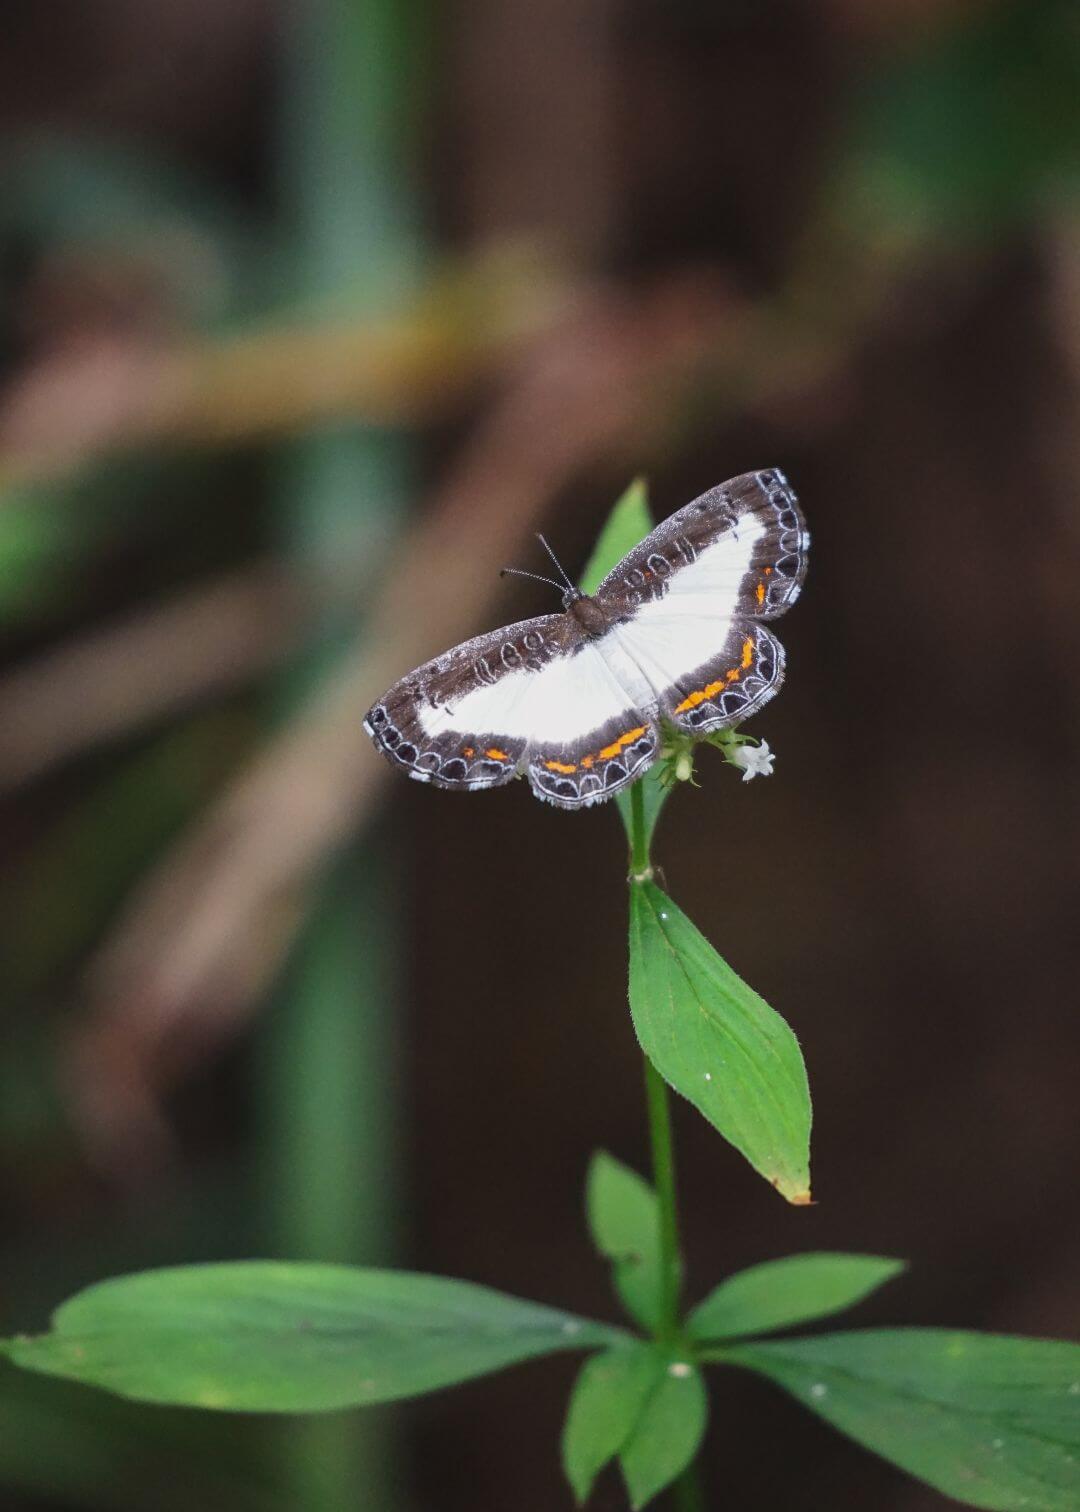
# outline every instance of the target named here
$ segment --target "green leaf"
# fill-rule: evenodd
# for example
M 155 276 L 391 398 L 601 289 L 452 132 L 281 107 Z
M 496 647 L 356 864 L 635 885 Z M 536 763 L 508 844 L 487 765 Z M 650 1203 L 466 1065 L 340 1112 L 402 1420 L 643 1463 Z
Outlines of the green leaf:
M 462 1281 L 414 1274 L 317 1264 L 255 1261 L 157 1270 L 108 1281 L 88 1288 L 57 1310 L 50 1334 L 7 1341 L 6 1353 L 19 1366 L 105 1388 L 136 1399 L 225 1410 L 311 1412 L 410 1397 L 555 1351 L 607 1345 L 624 1337 L 619 1330 Z
M 784 1020 L 735 974 L 676 905 L 654 883 L 646 882 L 632 885 L 630 917 L 630 1006 L 641 1048 L 668 1083 L 689 1100 L 789 1202 L 800 1205 L 810 1202 L 809 1171 L 810 1103 L 806 1072 L 796 1038 Z
M 881 1257 L 820 1252 L 791 1256 L 753 1266 L 724 1280 L 691 1313 L 687 1324 L 690 1336 L 701 1341 L 766 1333 L 827 1316 L 851 1306 L 904 1269 L 905 1262 Z
M 658 1203 L 653 1187 L 638 1174 L 605 1151 L 597 1151 L 590 1162 L 586 1190 L 586 1203 L 590 1232 L 597 1250 L 612 1262 L 615 1287 L 629 1314 L 646 1329 L 653 1330 L 658 1325 L 661 1303 L 661 1265 Z
M 658 1378 L 656 1346 L 636 1340 L 591 1357 L 582 1368 L 572 1392 L 562 1439 L 562 1463 L 579 1505 L 587 1501 L 597 1474 L 617 1455 L 627 1441 Z
M 929 1329 L 885 1329 L 726 1347 L 717 1357 L 767 1376 L 848 1436 L 965 1505 L 1008 1512 L 1074 1512 L 1080 1504 L 1080 1346 L 1070 1343 Z
M 1020 1 L 977 8 L 968 24 L 928 29 L 928 42 L 921 47 L 885 50 L 881 63 L 866 76 L 862 105 L 854 112 L 853 155 L 861 191 L 859 205 L 848 205 L 848 213 L 861 208 L 866 225 L 885 219 L 904 224 L 914 221 L 945 235 L 953 245 L 998 236 L 1047 202 L 1075 198 L 1080 147 L 1080 116 L 1075 107 L 1080 79 L 1074 0 Z
M 635 1512 L 678 1477 L 695 1458 L 705 1433 L 708 1413 L 707 1393 L 700 1372 L 687 1361 L 669 1356 L 661 1360 L 659 1374 L 631 1436 L 620 1454 L 620 1464 Z
M 592 595 L 601 581 L 652 528 L 646 484 L 641 478 L 634 480 L 615 504 L 603 528 L 580 581 L 581 592 Z

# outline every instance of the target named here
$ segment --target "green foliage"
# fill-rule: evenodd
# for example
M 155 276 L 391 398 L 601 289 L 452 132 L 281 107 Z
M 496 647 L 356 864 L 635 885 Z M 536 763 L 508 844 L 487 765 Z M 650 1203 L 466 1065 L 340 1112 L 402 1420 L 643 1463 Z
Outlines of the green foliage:
M 847 1435 L 943 1492 L 969 1505 L 1006 1512 L 1076 1512 L 1080 1487 L 1080 1346 L 1069 1343 L 940 1330 L 886 1329 L 732 1346 L 716 1357 L 767 1376 Z
M 562 1464 L 579 1504 L 586 1502 L 597 1474 L 623 1449 L 640 1418 L 647 1398 L 656 1385 L 656 1346 L 636 1340 L 591 1357 L 581 1369 L 570 1399 L 562 1441 Z
M 652 881 L 632 885 L 630 911 L 630 1006 L 641 1048 L 670 1085 L 688 1099 L 790 1203 L 809 1202 L 809 1165 L 810 1099 L 804 1064 L 795 1036 L 782 1018 L 736 975 L 678 907 Z
M 685 1359 L 656 1349 L 653 1385 L 631 1436 L 619 1453 L 620 1464 L 634 1510 L 642 1508 L 682 1473 L 697 1455 L 707 1426 L 708 1404 L 705 1386 L 699 1370 Z
M 1080 153 L 1080 53 L 1074 0 L 1016 0 L 984 7 L 970 24 L 944 28 L 920 49 L 889 54 L 868 81 L 861 110 L 856 111 L 852 158 L 859 196 L 873 205 L 870 221 L 880 218 L 945 233 L 953 244 L 984 239 L 1032 212 L 1069 185 L 1075 194 Z
M 5 1348 L 15 1364 L 94 1385 L 137 1399 L 222 1410 L 314 1412 L 417 1395 L 555 1351 L 603 1346 L 622 1337 L 618 1330 L 465 1282 L 413 1274 L 314 1264 L 245 1262 L 158 1270 L 104 1282 L 82 1292 L 57 1310 L 48 1335 L 10 1341 Z
M 609 571 L 650 532 L 653 523 L 648 503 L 647 484 L 640 478 L 632 482 L 613 507 L 602 530 L 580 580 L 581 592 L 592 594 Z
M 145 1272 L 93 1286 L 58 1309 L 50 1333 L 0 1345 L 13 1362 L 44 1377 L 25 1394 L 20 1442 L 33 1440 L 35 1393 L 73 1380 L 141 1401 L 233 1411 L 309 1413 L 410 1397 L 557 1351 L 594 1350 L 577 1377 L 562 1438 L 562 1463 L 579 1504 L 586 1500 L 601 1469 L 618 1459 L 633 1509 L 644 1507 L 691 1468 L 706 1431 L 708 1403 L 699 1366 L 709 1361 L 743 1367 L 769 1378 L 850 1437 L 951 1496 L 981 1508 L 1059 1512 L 1075 1507 L 1080 1447 L 1080 1346 L 932 1330 L 889 1329 L 765 1341 L 747 1337 L 821 1319 L 856 1303 L 902 1270 L 902 1262 L 877 1256 L 809 1253 L 758 1265 L 724 1280 L 679 1325 L 677 1232 L 666 1083 L 682 1093 L 792 1203 L 809 1202 L 810 1096 L 799 1046 L 788 1025 L 739 978 L 647 873 L 650 839 L 665 793 L 649 779 L 634 789 L 623 809 L 634 860 L 630 907 L 630 1007 L 647 1060 L 656 1188 L 605 1151 L 593 1156 L 587 1182 L 587 1219 L 596 1248 L 611 1262 L 618 1297 L 650 1339 L 469 1283 L 424 1275 L 311 1263 L 246 1262 Z M 617 504 L 583 580 L 589 588 L 650 528 L 643 485 L 635 484 Z M 328 1486 L 327 1507 L 347 1477 L 322 1476 L 326 1442 L 311 1439 L 312 1486 Z M 278 1489 L 252 1485 L 236 1505 L 274 1506 Z M 318 984 L 330 994 L 340 973 L 335 952 Z M 32 1487 L 38 1458 L 24 1453 L 17 1475 Z M 144 1410 L 104 1399 L 105 1413 Z M 679 1487 L 695 1498 L 691 1470 Z
M 662 810 L 672 790 L 661 782 L 659 764 L 654 764 L 637 783 L 641 793 L 643 805 L 644 835 L 646 846 L 650 846 Z M 628 838 L 632 832 L 631 806 L 632 800 L 629 791 L 624 791 L 616 795 L 615 801 L 618 806 Z
M 690 1314 L 687 1324 L 689 1336 L 699 1341 L 741 1337 L 774 1331 L 828 1316 L 852 1306 L 905 1268 L 904 1261 L 872 1256 L 826 1253 L 807 1253 L 762 1263 L 731 1276 L 714 1289 Z
M 97 258 L 115 267 L 143 266 L 195 324 L 203 324 L 265 307 L 274 289 L 269 276 L 273 260 L 281 256 L 271 225 L 250 223 L 234 197 L 222 196 L 209 176 L 191 173 L 180 160 L 142 142 L 135 147 L 114 136 L 41 132 L 14 138 L 0 172 L 0 231 L 8 238 L 24 238 L 47 252 L 78 250 L 80 256 Z
M 706 1389 L 699 1370 L 687 1358 L 661 1344 L 639 1342 L 617 1347 L 590 1359 L 579 1374 L 570 1402 L 562 1442 L 564 1468 L 580 1505 L 586 1500 L 599 1471 L 617 1455 L 634 1509 L 645 1506 L 684 1471 L 697 1454 L 706 1427 L 708 1411 Z
M 1 489 L 0 494 L 0 624 L 19 617 L 26 612 L 39 613 L 58 598 L 62 589 L 63 561 L 77 556 L 84 532 L 67 502 L 63 488 L 56 485 Z
M 659 1326 L 661 1310 L 661 1259 L 659 1237 L 659 1208 L 655 1191 L 641 1176 L 606 1152 L 600 1150 L 593 1156 L 588 1173 L 586 1203 L 590 1232 L 598 1251 L 612 1262 L 614 1285 L 629 1314 L 646 1329 L 653 1330 Z

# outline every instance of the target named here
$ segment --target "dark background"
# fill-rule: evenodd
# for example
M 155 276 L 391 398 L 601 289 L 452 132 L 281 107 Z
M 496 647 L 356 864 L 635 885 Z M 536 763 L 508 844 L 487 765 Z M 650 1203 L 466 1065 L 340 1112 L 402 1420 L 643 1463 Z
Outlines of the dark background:
M 262 1254 L 398 1263 L 613 1317 L 605 1275 L 583 1232 L 581 1184 L 593 1148 L 647 1166 L 640 1070 L 625 1002 L 625 844 L 613 809 L 568 816 L 534 803 L 525 786 L 464 800 L 397 779 L 368 748 L 358 721 L 386 683 L 454 638 L 552 607 L 543 588 L 495 577 L 504 560 L 541 570 L 530 533 L 541 525 L 575 568 L 628 479 L 646 473 L 658 518 L 728 475 L 778 464 L 799 490 L 815 541 L 804 599 L 778 629 L 789 653 L 789 685 L 752 727 L 778 754 L 774 779 L 743 786 L 712 751 L 666 811 L 655 849 L 678 902 L 801 1037 L 815 1101 L 815 1208 L 791 1210 L 684 1104 L 675 1125 L 690 1294 L 742 1265 L 807 1248 L 903 1255 L 911 1271 L 852 1318 L 1072 1337 L 1078 1311 L 1077 967 L 1080 309 L 1080 33 L 1075 6 L 1050 0 L 558 0 L 423 6 L 410 0 L 102 0 L 8 5 L 0 61 L 3 388 L 0 392 L 0 941 L 4 987 L 0 1106 L 4 1330 L 35 1330 L 81 1284 L 151 1264 Z M 0 1498 L 13 1509 L 555 1509 L 570 1505 L 555 1453 L 572 1360 L 536 1364 L 401 1408 L 295 1424 L 148 1411 L 6 1370 L 0 1376 Z M 712 1506 L 928 1510 L 944 1501 L 845 1442 L 756 1380 L 718 1374 L 705 1464 Z M 611 1475 L 595 1506 L 625 1505 Z

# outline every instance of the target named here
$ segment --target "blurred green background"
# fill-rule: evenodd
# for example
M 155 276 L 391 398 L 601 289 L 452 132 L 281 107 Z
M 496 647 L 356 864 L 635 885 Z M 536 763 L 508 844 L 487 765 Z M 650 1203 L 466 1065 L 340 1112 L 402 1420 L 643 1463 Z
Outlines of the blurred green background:
M 531 532 L 542 527 L 575 569 L 628 478 L 648 474 L 658 517 L 729 475 L 779 464 L 800 491 L 816 542 L 805 599 L 779 629 L 789 652 L 789 688 L 753 727 L 779 754 L 775 779 L 743 789 L 716 755 L 666 812 L 657 853 L 689 914 L 801 1035 L 816 1101 L 816 1209 L 787 1210 L 687 1108 L 677 1110 L 691 1292 L 741 1264 L 812 1246 L 909 1256 L 913 1273 L 862 1318 L 1074 1336 L 1080 1268 L 1076 1113 L 1080 726 L 1080 12 L 1071 0 L 482 0 L 442 7 L 386 0 L 41 0 L 8 6 L 0 55 L 0 226 L 4 375 L 0 398 L 0 823 L 0 1188 L 4 1332 L 37 1330 L 60 1299 L 94 1278 L 156 1264 L 260 1254 L 391 1263 L 470 1278 L 590 1313 L 610 1306 L 580 1218 L 585 1160 L 599 1143 L 644 1166 L 645 1124 L 625 993 L 624 842 L 613 810 L 563 816 L 515 789 L 463 800 L 398 780 L 361 735 L 361 714 L 390 681 L 458 637 L 553 607 L 542 587 L 498 579 L 501 564 L 538 568 Z M 5 1369 L 0 1375 L 0 1506 L 15 1509 L 342 1509 L 547 1512 L 568 1505 L 554 1449 L 574 1362 L 558 1359 L 397 1410 L 288 1423 L 145 1410 Z M 705 1463 L 717 1506 L 934 1509 L 942 1499 L 828 1434 L 758 1382 L 723 1378 Z M 623 1505 L 613 1479 L 595 1505 Z

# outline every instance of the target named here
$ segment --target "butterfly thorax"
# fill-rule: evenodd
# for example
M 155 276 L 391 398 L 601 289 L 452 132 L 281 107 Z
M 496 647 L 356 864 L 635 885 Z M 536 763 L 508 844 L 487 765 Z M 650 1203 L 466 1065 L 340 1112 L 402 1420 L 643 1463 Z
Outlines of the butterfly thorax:
M 609 629 L 613 621 L 609 612 L 598 600 L 588 595 L 580 595 L 567 603 L 567 613 L 572 616 L 584 634 L 591 638 L 599 638 Z

